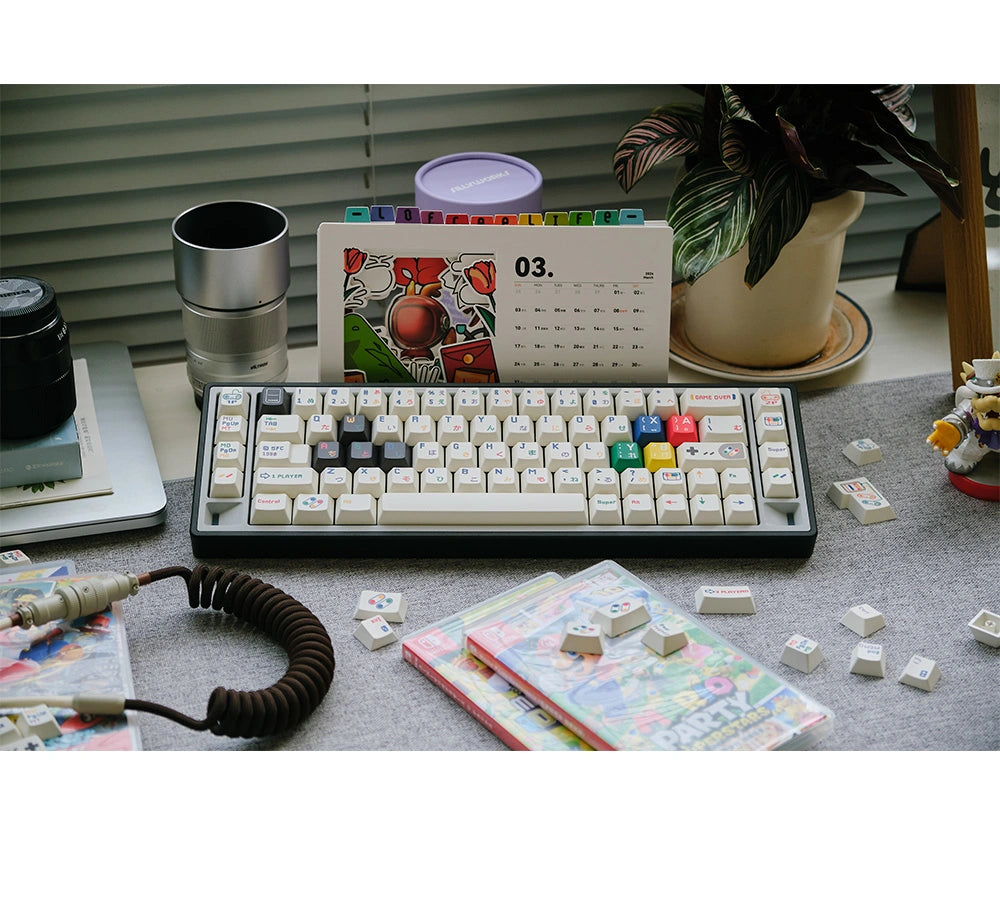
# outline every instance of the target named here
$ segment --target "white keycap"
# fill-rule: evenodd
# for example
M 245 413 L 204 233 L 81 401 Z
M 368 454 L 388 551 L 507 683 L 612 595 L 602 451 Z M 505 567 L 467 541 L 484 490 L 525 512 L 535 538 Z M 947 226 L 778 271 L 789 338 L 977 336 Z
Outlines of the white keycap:
M 299 386 L 293 392 L 291 404 L 291 412 L 304 419 L 323 411 L 323 402 L 318 389 L 314 387 Z
M 404 623 L 408 602 L 400 592 L 385 592 L 366 590 L 361 592 L 354 614 L 354 620 L 365 620 L 381 615 L 387 622 L 396 623 Z
M 671 388 L 656 388 L 651 390 L 647 398 L 647 414 L 658 416 L 664 423 L 671 416 L 679 413 L 679 406 L 675 390 Z
M 827 492 L 827 496 L 841 509 L 848 508 L 859 522 L 866 525 L 897 518 L 895 513 L 887 499 L 865 477 L 849 481 L 834 482 Z
M 759 388 L 754 393 L 752 399 L 752 413 L 755 420 L 762 414 L 766 412 L 771 413 L 780 413 L 784 411 L 784 404 L 782 396 L 779 390 L 772 388 Z
M 476 415 L 470 419 L 469 438 L 474 445 L 478 447 L 487 442 L 502 442 L 502 431 L 501 424 L 496 415 Z
M 404 432 L 403 421 L 398 415 L 392 414 L 377 415 L 372 422 L 371 436 L 373 445 L 382 445 L 387 442 L 404 442 Z
M 446 388 L 426 388 L 422 395 L 420 412 L 429 416 L 436 422 L 444 415 L 452 412 L 451 396 Z
M 622 599 L 610 602 L 600 607 L 591 614 L 591 622 L 599 626 L 605 635 L 611 637 L 616 637 L 649 622 L 651 618 L 648 608 L 643 601 L 636 599 Z
M 529 467 L 520 473 L 521 492 L 526 493 L 545 493 L 552 492 L 553 488 L 551 473 L 545 467 Z
M 421 442 L 436 442 L 436 426 L 433 419 L 429 415 L 415 414 L 406 417 L 404 421 L 404 441 L 410 448 Z
M 410 467 L 395 467 L 386 474 L 386 491 L 409 492 L 417 492 L 418 486 L 418 474 L 414 468 Z
M 725 468 L 720 473 L 720 484 L 723 498 L 735 493 L 742 494 L 752 494 L 753 490 L 750 469 L 738 468 Z
M 444 448 L 437 442 L 422 442 L 417 443 L 413 448 L 411 459 L 414 468 L 419 472 L 431 468 L 442 467 L 444 463 Z
M 397 415 L 404 420 L 411 415 L 420 414 L 419 396 L 414 388 L 394 388 L 390 394 L 387 408 L 389 413 Z
M 335 501 L 335 525 L 375 525 L 377 518 L 378 501 L 374 496 L 366 494 L 345 494 Z M 399 494 L 406 497 L 408 494 Z
M 886 662 L 882 644 L 860 642 L 853 650 L 849 669 L 850 673 L 871 677 L 885 677 Z
M 699 441 L 721 443 L 738 442 L 747 443 L 746 424 L 741 416 L 712 414 L 703 417 L 698 424 Z
M 683 629 L 666 621 L 662 621 L 649 627 L 644 633 L 642 639 L 643 644 L 661 656 L 666 656 L 683 648 L 688 642 L 687 635 Z
M 254 457 L 254 470 L 266 467 L 307 467 L 310 463 L 310 448 L 304 444 L 293 444 L 287 441 L 280 441 L 276 442 L 262 442 L 257 445 Z
M 56 738 L 62 735 L 61 729 L 49 708 L 44 704 L 21 710 L 14 723 L 23 738 L 36 737 L 43 741 Z
M 310 468 L 276 467 L 278 468 L 260 468 L 255 472 L 253 491 L 255 495 L 265 493 L 282 493 L 291 497 L 304 493 L 318 493 L 318 474 L 314 469 Z
M 452 477 L 450 472 L 446 468 L 436 467 L 432 467 L 424 470 L 420 473 L 420 488 L 422 494 L 450 494 L 452 490 Z
M 560 647 L 560 651 L 587 654 L 602 654 L 605 648 L 603 632 L 599 626 L 584 622 L 568 622 L 564 627 Z
M 597 467 L 609 467 L 609 458 L 607 448 L 602 442 L 586 442 L 579 445 L 577 449 L 577 458 L 578 466 L 586 473 Z
M 22 550 L 16 549 L 0 551 L 0 567 L 8 568 L 15 565 L 29 564 L 31 560 Z
M 486 470 L 496 467 L 510 467 L 510 451 L 505 443 L 497 441 L 492 441 L 484 443 L 478 447 L 478 459 L 479 467 Z
M 657 524 L 654 501 L 651 495 L 643 494 L 632 494 L 622 498 L 623 523 L 628 526 L 642 526 L 653 525 Z
M 774 412 L 765 412 L 757 417 L 754 425 L 758 444 L 766 442 L 788 443 L 789 438 L 784 415 Z
M 969 623 L 969 628 L 972 635 L 977 641 L 989 646 L 996 647 L 1000 646 L 1000 614 L 983 608 Z
M 387 413 L 387 399 L 384 389 L 377 387 L 363 387 L 358 393 L 356 399 L 356 413 L 362 415 L 370 421 L 379 415 Z
M 537 467 L 541 465 L 543 461 L 543 455 L 541 447 L 536 442 L 521 442 L 511 446 L 511 467 L 520 473 L 529 467 Z
M 662 468 L 652 473 L 655 498 L 658 498 L 666 494 L 675 494 L 687 497 L 686 476 L 679 468 Z
M 686 472 L 688 498 L 701 494 L 720 495 L 719 478 L 715 471 L 709 468 L 699 467 Z
M 720 472 L 726 468 L 750 468 L 748 449 L 744 443 L 685 442 L 676 448 L 678 467 L 685 472 L 697 467 L 708 467 Z
M 334 500 L 326 493 L 320 494 L 299 495 L 294 501 L 292 515 L 292 523 L 298 525 L 333 525 Z
M 353 635 L 368 649 L 373 651 L 396 641 L 397 636 L 384 617 L 379 614 L 362 621 L 356 629 Z
M 382 496 L 385 491 L 385 474 L 379 467 L 359 467 L 354 474 L 352 493 L 370 495 L 376 498 Z
M 213 467 L 229 467 L 244 470 L 246 448 L 244 444 L 232 441 L 224 441 L 215 445 L 213 449 Z
M 899 682 L 908 685 L 913 686 L 928 692 L 932 691 L 940 677 L 941 673 L 937 661 L 913 654 L 899 678 Z
M 571 466 L 556 469 L 554 473 L 554 488 L 556 493 L 573 494 L 586 496 L 586 483 L 585 476 L 581 469 Z
M 634 420 L 638 417 L 646 414 L 646 398 L 641 388 L 620 388 L 615 397 L 615 414 L 624 416 L 630 420 Z
M 229 467 L 218 467 L 213 471 L 209 496 L 213 498 L 237 498 L 242 496 L 243 480 L 243 471 L 237 468 Z
M 582 443 L 596 440 L 600 435 L 598 420 L 593 414 L 575 416 L 568 421 L 568 441 L 578 448 Z
M 601 441 L 609 446 L 621 441 L 632 442 L 632 433 L 631 422 L 626 416 L 617 414 L 608 416 L 600 422 L 600 429 Z
M 249 394 L 241 387 L 224 387 L 218 394 L 218 402 L 216 411 L 217 417 L 224 415 L 230 415 L 241 416 L 245 418 L 249 417 Z
M 456 390 L 452 398 L 453 412 L 467 419 L 485 413 L 485 399 L 478 388 L 463 387 Z
M 304 442 L 304 422 L 299 416 L 290 414 L 266 415 L 260 417 L 257 426 L 257 441 L 265 440 L 270 442 L 287 441 L 300 444 Z
M 331 414 L 312 414 L 305 419 L 305 445 L 314 446 L 320 442 L 336 439 L 336 421 Z
M 435 493 L 424 492 L 419 494 L 386 494 L 381 501 L 381 524 L 482 525 L 498 526 L 524 524 L 544 525 L 548 524 L 561 525 L 586 524 L 588 520 L 585 498 L 579 495 L 550 493 L 544 494 L 518 494 L 496 493 L 472 494 Z
M 455 493 L 466 494 L 478 494 L 486 492 L 486 475 L 479 467 L 464 467 L 456 470 L 453 476 L 453 489 Z
M 726 525 L 755 525 L 757 521 L 756 507 L 753 497 L 748 494 L 731 493 L 723 499 L 723 510 Z
M 534 436 L 534 423 L 526 416 L 513 414 L 502 420 L 502 430 L 504 442 L 509 446 L 522 442 L 532 441 Z
M 553 414 L 557 414 L 565 420 L 581 413 L 582 403 L 579 391 L 573 388 L 558 388 L 553 393 L 550 399 L 550 409 Z
M 771 467 L 763 470 L 761 476 L 763 496 L 768 499 L 785 498 L 794 498 L 797 494 L 794 475 L 788 468 L 778 467 Z
M 720 497 L 712 494 L 700 494 L 690 498 L 689 507 L 692 525 L 724 525 L 724 516 Z
M 741 396 L 738 391 L 723 389 L 696 388 L 682 391 L 679 395 L 679 405 L 681 414 L 690 415 L 698 419 L 710 414 L 743 416 L 743 409 Z
M 620 525 L 623 521 L 621 503 L 617 496 L 605 494 L 598 494 L 590 497 L 588 503 L 590 524 L 595 525 Z
M 882 460 L 882 453 L 880 447 L 873 441 L 868 438 L 862 438 L 849 443 L 843 450 L 843 455 L 859 466 L 870 464 Z
M 272 524 L 285 525 L 291 523 L 292 500 L 284 493 L 262 493 L 254 496 L 251 507 L 251 524 Z
M 656 499 L 657 521 L 659 525 L 686 525 L 690 523 L 690 518 L 687 498 L 681 494 L 673 493 L 665 493 Z
M 792 467 L 790 450 L 787 444 L 778 442 L 768 441 L 761 444 L 758 450 L 758 454 L 761 468 L 763 470 L 773 467 L 777 467 L 789 469 Z
M 465 441 L 457 441 L 448 444 L 445 448 L 445 466 L 449 471 L 454 472 L 463 467 L 478 466 L 478 452 L 471 442 Z
M 437 435 L 439 443 L 444 444 L 455 441 L 468 441 L 468 422 L 464 417 L 452 414 L 444 414 L 438 421 Z
M 548 396 L 544 388 L 526 387 L 521 389 L 518 399 L 518 414 L 525 415 L 534 421 L 549 413 L 549 403 Z
M 0 747 L 4 747 L 17 742 L 22 739 L 20 732 L 10 717 L 4 716 L 0 716 Z
M 823 654 L 816 641 L 799 634 L 794 634 L 784 645 L 781 662 L 804 673 L 811 673 L 824 659 Z
M 214 442 L 232 441 L 245 443 L 247 438 L 247 419 L 241 415 L 220 415 L 217 420 L 214 437 Z
M 351 491 L 353 483 L 352 473 L 346 467 L 328 467 L 320 474 L 320 491 L 335 499 Z
M 623 497 L 638 495 L 653 497 L 653 473 L 644 468 L 626 468 L 620 475 L 621 491 Z
M 520 477 L 512 468 L 506 467 L 496 467 L 489 470 L 487 474 L 487 491 L 491 493 L 518 493 L 520 486 Z
M 592 496 L 600 493 L 611 495 L 616 497 L 620 495 L 620 479 L 617 471 L 613 468 L 599 467 L 592 469 L 586 473 L 588 494 Z
M 756 614 L 756 607 L 750 587 L 745 585 L 730 586 L 722 585 L 717 586 L 710 585 L 698 587 L 695 598 L 696 611 L 702 614 Z
M 355 413 L 354 395 L 350 389 L 342 387 L 335 387 L 328 390 L 325 395 L 323 411 L 338 421 L 345 415 Z
M 545 447 L 543 451 L 546 467 L 553 472 L 561 468 L 571 468 L 576 466 L 576 448 L 568 442 L 554 442 Z
M 502 388 L 490 388 L 486 398 L 486 413 L 496 415 L 501 421 L 517 413 L 517 401 L 514 390 L 506 387 Z
M 839 622 L 862 637 L 868 637 L 886 625 L 883 614 L 867 604 L 859 604 L 849 608 Z
M 614 397 L 612 391 L 606 388 L 593 388 L 585 391 L 583 398 L 583 406 L 584 414 L 592 416 L 599 420 L 614 412 Z
M 567 438 L 567 427 L 566 422 L 562 417 L 551 415 L 542 415 L 535 421 L 535 434 L 536 440 L 543 448 L 554 442 L 565 442 Z

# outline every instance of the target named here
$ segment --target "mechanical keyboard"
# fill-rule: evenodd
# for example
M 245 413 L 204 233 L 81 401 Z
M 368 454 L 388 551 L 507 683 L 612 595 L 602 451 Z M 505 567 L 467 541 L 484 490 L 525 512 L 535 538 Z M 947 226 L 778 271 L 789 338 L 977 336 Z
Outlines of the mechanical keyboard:
M 232 384 L 207 386 L 202 410 L 190 533 L 197 557 L 503 557 L 808 557 L 816 542 L 816 525 L 796 388 L 746 384 L 740 386 L 565 384 L 345 384 Z

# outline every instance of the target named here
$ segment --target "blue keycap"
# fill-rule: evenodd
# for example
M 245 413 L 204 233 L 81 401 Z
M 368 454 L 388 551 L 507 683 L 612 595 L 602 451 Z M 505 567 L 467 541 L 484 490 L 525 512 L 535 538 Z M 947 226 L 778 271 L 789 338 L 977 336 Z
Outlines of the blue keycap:
M 663 424 L 659 416 L 651 415 L 644 415 L 636 418 L 633 424 L 633 439 L 640 447 L 644 447 L 651 442 L 663 442 L 665 438 Z
M 377 205 L 371 207 L 371 221 L 378 222 L 394 222 L 394 208 L 390 205 Z
M 621 209 L 619 213 L 619 224 L 624 225 L 644 225 L 644 214 L 642 209 L 630 208 L 628 209 Z

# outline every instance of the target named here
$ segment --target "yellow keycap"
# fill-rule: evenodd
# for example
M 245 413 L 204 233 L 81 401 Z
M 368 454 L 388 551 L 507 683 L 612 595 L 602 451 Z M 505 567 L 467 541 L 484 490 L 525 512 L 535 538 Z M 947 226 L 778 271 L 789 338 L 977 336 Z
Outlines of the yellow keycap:
M 644 467 L 653 473 L 662 468 L 676 468 L 677 466 L 674 448 L 670 443 L 662 442 L 650 442 L 643 449 Z

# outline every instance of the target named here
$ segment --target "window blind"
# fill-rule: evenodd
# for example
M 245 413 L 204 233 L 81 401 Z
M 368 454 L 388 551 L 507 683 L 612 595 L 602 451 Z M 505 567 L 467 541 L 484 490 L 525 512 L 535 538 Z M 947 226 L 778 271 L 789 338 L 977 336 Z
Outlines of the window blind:
M 611 157 L 619 137 L 629 125 L 661 103 L 697 101 L 695 94 L 677 85 L 10 85 L 0 86 L 0 265 L 4 271 L 32 275 L 52 282 L 76 343 L 113 339 L 127 344 L 136 363 L 184 358 L 180 302 L 174 286 L 170 223 L 177 214 L 197 204 L 224 199 L 258 200 L 280 208 L 289 219 L 292 277 L 288 295 L 290 345 L 316 341 L 316 229 L 321 222 L 341 220 L 347 205 L 412 204 L 414 172 L 426 161 L 455 151 L 486 150 L 520 156 L 536 165 L 544 177 L 543 203 L 548 210 L 641 206 L 649 218 L 663 218 L 676 167 L 664 165 L 625 196 L 614 179 Z M 843 277 L 895 273 L 906 232 L 938 212 L 935 196 L 907 168 L 893 163 L 874 172 L 907 192 L 907 199 L 869 195 L 862 216 L 848 234 Z M 919 136 L 934 139 L 930 86 L 914 94 Z

